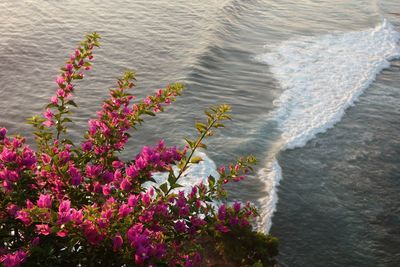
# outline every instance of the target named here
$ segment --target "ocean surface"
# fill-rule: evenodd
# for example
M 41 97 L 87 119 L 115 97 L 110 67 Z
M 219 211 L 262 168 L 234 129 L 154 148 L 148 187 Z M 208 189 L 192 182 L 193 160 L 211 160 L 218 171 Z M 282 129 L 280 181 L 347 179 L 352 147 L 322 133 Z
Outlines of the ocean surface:
M 280 239 L 280 266 L 400 266 L 400 0 L 279 0 L 174 0 L 113 0 L 107 1 L 1 0 L 0 5 L 0 125 L 8 128 L 10 132 L 30 135 L 31 127 L 23 123 L 27 118 L 40 112 L 56 88 L 54 81 L 60 67 L 85 34 L 96 31 L 102 35 L 102 47 L 96 50 L 94 68 L 76 88 L 76 101 L 80 107 L 73 115 L 74 124 L 70 134 L 77 141 L 87 128 L 87 120 L 93 116 L 115 81 L 127 68 L 137 73 L 137 86 L 134 93 L 140 98 L 172 82 L 181 81 L 188 89 L 165 113 L 150 119 L 135 132 L 122 157 L 129 159 L 145 144 L 154 144 L 163 137 L 168 145 L 183 145 L 183 137 L 195 136 L 194 123 L 204 117 L 202 111 L 215 104 L 226 103 L 232 105 L 234 119 L 208 141 L 209 151 L 202 151 L 204 161 L 194 169 L 185 184 L 189 185 L 198 182 L 220 165 L 232 162 L 241 155 L 254 154 L 259 162 L 255 173 L 246 180 L 229 186 L 230 200 L 251 201 L 258 205 L 261 216 L 256 225 L 259 230 L 272 233 Z

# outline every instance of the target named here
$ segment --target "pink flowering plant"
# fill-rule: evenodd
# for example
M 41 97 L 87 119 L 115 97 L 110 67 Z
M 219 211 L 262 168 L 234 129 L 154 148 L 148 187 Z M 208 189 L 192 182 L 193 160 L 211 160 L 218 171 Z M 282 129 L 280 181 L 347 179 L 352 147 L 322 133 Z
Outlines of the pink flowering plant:
M 126 72 L 117 82 L 94 119 L 89 120 L 88 130 L 80 144 L 74 144 L 67 136 L 68 125 L 73 121 L 69 116 L 73 107 L 77 107 L 74 99 L 75 81 L 83 79 L 85 71 L 92 69 L 93 49 L 99 46 L 99 34 L 91 33 L 80 45 L 69 58 L 55 82 L 58 88 L 41 116 L 33 116 L 28 122 L 33 125 L 36 144 L 34 151 L 21 136 L 9 136 L 5 128 L 0 128 L 0 263 L 7 267 L 20 265 L 45 266 L 198 266 L 211 265 L 215 257 L 228 254 L 226 240 L 232 239 L 244 241 L 247 236 L 261 235 L 252 230 L 251 223 L 257 214 L 256 209 L 248 203 L 221 204 L 226 196 L 225 184 L 243 179 L 255 162 L 255 157 L 242 158 L 228 167 L 219 168 L 219 177 L 208 176 L 208 183 L 194 184 L 188 192 L 179 184 L 193 164 L 198 164 L 202 159 L 195 155 L 196 150 L 206 148 L 204 141 L 217 128 L 223 127 L 223 121 L 229 119 L 230 106 L 224 105 L 212 108 L 206 112 L 206 121 L 195 123 L 199 134 L 195 139 L 186 139 L 187 145 L 182 148 L 166 146 L 162 140 L 154 146 L 144 146 L 139 153 L 126 163 L 118 157 L 130 137 L 129 131 L 140 125 L 146 116 L 155 116 L 182 93 L 183 87 L 180 83 L 171 84 L 138 102 L 128 90 L 134 87 L 135 78 L 133 72 Z M 242 248 L 246 252 L 237 260 L 229 260 L 235 264 L 272 264 L 277 240 L 262 234 L 263 243 L 273 248 L 258 256 L 256 248 Z M 153 174 L 160 172 L 167 174 L 167 180 L 160 185 L 144 186 L 145 182 L 154 181 Z

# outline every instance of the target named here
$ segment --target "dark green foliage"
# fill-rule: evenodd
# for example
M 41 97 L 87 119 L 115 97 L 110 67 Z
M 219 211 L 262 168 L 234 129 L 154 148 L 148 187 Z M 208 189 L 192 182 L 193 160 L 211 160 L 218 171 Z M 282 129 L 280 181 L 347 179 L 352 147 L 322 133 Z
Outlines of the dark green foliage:
M 236 266 L 262 266 L 266 267 L 271 266 L 275 266 L 275 262 L 274 257 L 278 255 L 278 239 L 268 234 L 253 231 L 250 226 L 246 228 L 235 228 L 234 230 L 227 233 L 220 234 L 216 239 L 217 243 L 217 250 Z

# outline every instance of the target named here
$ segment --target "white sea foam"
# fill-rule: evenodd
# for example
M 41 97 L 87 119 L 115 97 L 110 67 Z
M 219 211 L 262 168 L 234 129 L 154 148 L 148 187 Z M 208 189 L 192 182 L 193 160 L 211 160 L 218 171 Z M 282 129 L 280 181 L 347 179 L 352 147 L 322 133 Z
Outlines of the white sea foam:
M 275 212 L 276 206 L 278 200 L 277 191 L 277 186 L 278 186 L 282 176 L 281 168 L 276 159 L 275 158 L 268 163 L 266 168 L 262 168 L 258 173 L 258 177 L 262 178 L 262 179 L 265 184 L 265 191 L 269 193 L 259 200 L 261 204 L 259 208 L 260 217 L 258 218 L 257 225 L 258 230 L 264 232 L 269 232 L 272 223 L 271 219 L 274 212 Z
M 270 47 L 270 52 L 258 56 L 258 60 L 269 65 L 272 73 L 281 85 L 283 92 L 274 103 L 276 107 L 272 117 L 276 120 L 282 133 L 281 150 L 304 146 L 311 139 L 317 134 L 325 131 L 341 119 L 346 109 L 353 104 L 367 87 L 371 84 L 382 69 L 390 66 L 389 60 L 400 57 L 399 39 L 400 35 L 388 21 L 384 20 L 382 24 L 373 29 L 361 31 L 327 35 L 286 41 L 275 47 Z M 264 180 L 270 193 L 263 201 L 265 217 L 261 223 L 265 230 L 269 231 L 271 218 L 277 201 L 276 186 L 281 178 L 281 172 L 278 162 L 274 161 L 259 173 L 260 178 Z

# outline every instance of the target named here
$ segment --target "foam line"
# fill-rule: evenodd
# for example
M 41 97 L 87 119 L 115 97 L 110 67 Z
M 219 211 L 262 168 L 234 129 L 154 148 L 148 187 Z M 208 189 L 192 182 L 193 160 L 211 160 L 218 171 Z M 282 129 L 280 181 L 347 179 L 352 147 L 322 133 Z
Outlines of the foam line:
M 400 57 L 400 48 L 398 44 L 400 36 L 389 22 L 385 20 L 375 28 L 362 31 L 326 35 L 286 41 L 275 47 L 269 47 L 271 51 L 258 56 L 258 60 L 269 65 L 270 70 L 284 91 L 274 103 L 276 107 L 272 115 L 282 133 L 281 139 L 282 145 L 280 150 L 291 149 L 304 146 L 310 139 L 332 127 L 343 117 L 346 109 L 354 103 L 363 92 L 375 80 L 376 76 L 381 70 L 390 66 L 389 60 Z M 267 167 L 259 171 L 259 176 L 265 183 L 270 193 L 263 201 L 264 217 L 260 223 L 262 228 L 269 232 L 271 224 L 271 218 L 277 202 L 276 188 L 282 175 L 278 162 L 274 158 L 272 162 L 267 163 Z

